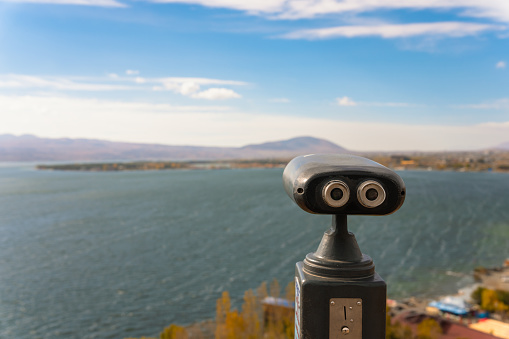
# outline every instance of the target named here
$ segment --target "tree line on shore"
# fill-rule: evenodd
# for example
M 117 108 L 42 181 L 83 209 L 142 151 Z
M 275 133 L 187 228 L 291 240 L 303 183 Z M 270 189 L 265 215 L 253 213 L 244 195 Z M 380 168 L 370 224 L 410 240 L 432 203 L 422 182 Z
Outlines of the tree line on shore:
M 164 329 L 159 335 L 159 339 L 285 339 L 294 339 L 294 307 L 277 306 L 271 305 L 270 307 L 262 302 L 268 297 L 279 298 L 287 301 L 290 306 L 295 299 L 295 287 L 293 281 L 288 284 L 282 295 L 278 281 L 274 280 L 268 286 L 265 281 L 255 291 L 249 290 L 245 292 L 240 310 L 232 308 L 229 292 L 224 291 L 216 303 L 216 316 L 215 321 L 201 322 L 186 327 L 172 324 Z M 393 320 L 387 311 L 386 322 L 386 339 L 440 339 L 443 330 L 435 319 L 426 319 L 419 324 L 415 333 L 409 326 Z M 492 294 L 484 289 L 481 293 L 493 299 Z M 149 337 L 141 337 L 140 339 L 157 339 Z
M 263 302 L 267 297 L 280 298 L 292 304 L 294 298 L 294 283 L 290 282 L 284 290 L 283 296 L 278 280 L 273 280 L 269 287 L 265 281 L 254 291 L 250 289 L 244 293 L 243 302 L 240 310 L 232 308 L 230 296 L 226 290 L 216 302 L 216 317 L 215 322 L 206 322 L 194 324 L 186 327 L 172 324 L 164 329 L 160 334 L 159 339 L 238 339 L 242 338 L 249 339 L 293 339 L 294 329 L 294 315 L 293 308 L 283 306 L 267 307 Z M 142 337 L 138 339 L 157 339 L 148 337 Z

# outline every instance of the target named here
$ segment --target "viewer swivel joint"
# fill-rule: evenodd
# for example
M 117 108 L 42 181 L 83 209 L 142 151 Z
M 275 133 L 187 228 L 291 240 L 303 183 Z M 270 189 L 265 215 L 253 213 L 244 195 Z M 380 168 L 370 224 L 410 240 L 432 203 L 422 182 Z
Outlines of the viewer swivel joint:
M 283 181 L 286 192 L 297 205 L 307 212 L 317 214 L 332 214 L 332 227 L 325 233 L 316 252 L 308 254 L 304 260 L 296 264 L 295 282 L 296 286 L 295 323 L 295 339 L 385 339 L 386 291 L 386 282 L 376 273 L 372 259 L 361 252 L 354 235 L 347 230 L 347 215 L 386 215 L 395 212 L 404 202 L 406 189 L 403 180 L 393 171 L 371 160 L 356 156 L 340 154 L 313 154 L 294 158 L 286 167 L 283 174 Z

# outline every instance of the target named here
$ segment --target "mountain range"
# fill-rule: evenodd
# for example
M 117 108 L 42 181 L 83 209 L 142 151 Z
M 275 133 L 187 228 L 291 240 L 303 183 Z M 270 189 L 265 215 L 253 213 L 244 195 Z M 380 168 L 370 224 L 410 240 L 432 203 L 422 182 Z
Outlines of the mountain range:
M 286 140 L 249 145 L 241 147 L 213 147 L 191 146 L 173 146 L 169 145 L 116 142 L 102 140 L 59 138 L 61 139 L 43 138 L 32 135 L 26 135 L 16 136 L 4 133 L 0 138 L 0 161 L 98 161 L 121 160 L 203 160 L 289 158 L 297 155 L 315 153 L 343 153 L 349 151 L 329 141 L 312 137 L 299 137 Z
M 344 148 L 327 140 L 306 136 L 285 140 L 248 145 L 241 147 L 222 147 L 188 146 L 118 142 L 92 139 L 50 138 L 43 138 L 32 135 L 25 135 L 17 136 L 3 133 L 0 137 L 0 162 L 48 161 L 116 161 L 157 160 L 216 160 L 239 159 L 259 159 L 290 158 L 298 155 L 316 153 L 358 153 Z M 504 151 L 509 150 L 509 141 L 492 148 Z

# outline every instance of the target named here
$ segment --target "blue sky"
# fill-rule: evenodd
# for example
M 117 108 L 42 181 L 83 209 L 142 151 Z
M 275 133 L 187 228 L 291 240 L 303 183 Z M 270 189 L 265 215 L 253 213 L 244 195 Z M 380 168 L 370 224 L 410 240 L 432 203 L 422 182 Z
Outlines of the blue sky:
M 457 150 L 490 147 L 509 140 L 509 2 L 502 0 L 377 0 L 180 0 L 138 1 L 116 0 L 0 0 L 0 133 L 33 134 L 45 137 L 97 138 L 118 141 L 219 146 L 235 146 L 307 135 L 328 139 L 351 150 Z

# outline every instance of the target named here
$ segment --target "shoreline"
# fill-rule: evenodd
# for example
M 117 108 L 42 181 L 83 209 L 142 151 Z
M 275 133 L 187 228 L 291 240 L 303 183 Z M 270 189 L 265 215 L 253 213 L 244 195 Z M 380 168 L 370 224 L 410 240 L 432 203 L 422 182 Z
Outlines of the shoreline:
M 73 171 L 90 172 L 108 172 L 131 171 L 149 171 L 172 170 L 214 170 L 237 169 L 248 169 L 257 168 L 261 169 L 272 168 L 284 168 L 291 159 L 268 159 L 264 160 L 235 160 L 213 161 L 146 161 L 124 162 L 80 162 L 53 164 L 39 164 L 34 166 L 38 170 Z M 469 167 L 447 166 L 443 165 L 439 166 L 422 166 L 414 162 L 404 165 L 387 161 L 373 157 L 373 160 L 378 162 L 387 167 L 397 171 L 403 171 L 444 172 L 448 171 L 459 173 L 509 173 L 509 165 L 505 165 L 496 167 Z

